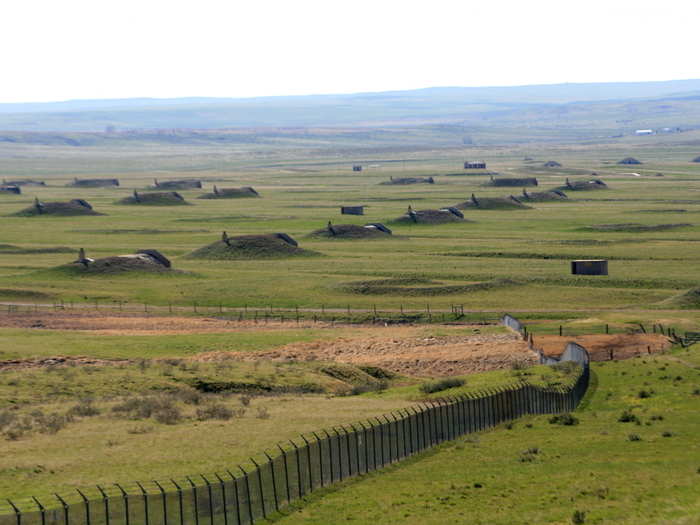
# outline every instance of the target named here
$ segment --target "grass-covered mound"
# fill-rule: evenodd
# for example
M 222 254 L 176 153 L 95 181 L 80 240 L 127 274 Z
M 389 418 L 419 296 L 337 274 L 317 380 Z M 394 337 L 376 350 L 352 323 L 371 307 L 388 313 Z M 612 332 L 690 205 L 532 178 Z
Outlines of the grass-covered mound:
M 311 256 L 318 255 L 317 252 L 300 248 L 297 242 L 287 234 L 281 233 L 236 236 L 230 237 L 224 232 L 221 240 L 200 248 L 189 254 L 188 258 L 222 260 L 277 258 L 300 256 Z
M 409 206 L 408 211 L 402 216 L 392 221 L 397 224 L 442 224 L 458 222 L 465 222 L 463 216 L 459 210 L 452 208 L 437 209 L 419 210 L 415 211 Z
M 363 295 L 390 295 L 413 296 L 435 296 L 467 293 L 494 289 L 518 285 L 518 282 L 508 279 L 495 279 L 491 281 L 464 283 L 449 283 L 414 277 L 356 281 L 343 283 L 338 287 L 342 292 Z
M 110 274 L 130 272 L 143 272 L 160 273 L 173 271 L 170 260 L 156 250 L 148 249 L 144 249 L 132 254 L 93 259 L 86 257 L 84 251 L 80 250 L 78 259 L 64 268 L 76 274 Z
M 46 186 L 46 182 L 32 179 L 14 180 L 9 180 L 3 179 L 2 185 L 7 186 Z
M 76 178 L 67 186 L 76 187 L 86 187 L 90 188 L 107 187 L 115 187 L 120 185 L 119 180 L 117 179 L 80 179 Z
M 543 167 L 548 168 L 557 168 L 562 167 L 562 164 L 556 161 L 551 160 L 546 162 L 543 165 Z
M 467 201 L 455 205 L 455 208 L 460 209 L 500 210 L 507 210 L 530 209 L 532 208 L 524 204 L 517 198 L 512 196 L 506 197 L 476 197 L 473 193 L 471 198 Z
M 421 184 L 434 184 L 434 179 L 432 176 L 427 178 L 423 177 L 410 177 L 398 178 L 390 177 L 390 180 L 379 183 L 382 185 L 398 185 Z
M 255 198 L 260 197 L 259 193 L 252 187 L 228 188 L 222 188 L 220 189 L 214 186 L 212 193 L 205 194 L 198 197 L 200 199 L 224 199 L 247 198 Z
M 65 202 L 50 202 L 44 203 L 36 200 L 33 205 L 13 214 L 15 216 L 22 216 L 26 217 L 33 216 L 73 216 L 90 215 L 95 216 L 104 214 L 96 212 L 88 202 L 82 199 L 75 199 Z
M 157 192 L 141 193 L 134 191 L 133 195 L 120 200 L 116 204 L 133 205 L 169 206 L 176 205 L 187 205 L 189 204 L 179 193 L 174 191 L 164 192 Z
M 564 191 L 585 191 L 598 190 L 609 189 L 606 183 L 599 179 L 595 179 L 572 181 L 567 178 L 565 184 L 557 189 Z
M 335 225 L 330 223 L 324 228 L 313 231 L 309 237 L 328 239 L 344 239 L 348 240 L 359 239 L 371 239 L 386 238 L 392 234 L 391 230 L 379 223 L 368 224 L 363 226 L 348 224 Z
M 520 177 L 516 178 L 502 177 L 495 177 L 491 176 L 489 181 L 484 186 L 509 187 L 525 187 L 538 186 L 538 182 L 537 178 L 533 177 Z
M 648 232 L 667 231 L 692 226 L 692 224 L 687 223 L 665 224 L 651 224 L 629 223 L 621 223 L 617 224 L 604 224 L 594 225 L 584 228 L 585 231 L 608 232 Z
M 529 192 L 523 189 L 522 195 L 518 196 L 518 200 L 530 202 L 542 202 L 561 201 L 568 200 L 567 194 L 560 190 L 554 190 L 539 192 Z
M 662 303 L 665 305 L 686 309 L 700 309 L 700 286 L 689 290 L 680 294 L 676 295 L 665 301 Z
M 195 189 L 199 189 L 203 187 L 201 180 L 195 179 L 183 179 L 160 181 L 154 178 L 154 184 L 153 188 L 164 190 L 174 190 Z

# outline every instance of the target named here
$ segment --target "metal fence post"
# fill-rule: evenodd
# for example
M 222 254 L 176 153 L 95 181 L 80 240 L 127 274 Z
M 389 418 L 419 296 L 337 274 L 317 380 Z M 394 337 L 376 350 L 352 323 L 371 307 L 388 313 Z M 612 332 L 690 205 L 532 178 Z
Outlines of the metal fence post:
M 258 475 L 258 482 L 259 494 L 261 505 L 262 512 L 263 516 L 263 520 L 267 518 L 267 514 L 265 506 L 265 501 L 263 489 L 262 476 L 262 472 L 257 462 L 251 457 L 250 459 L 256 468 Z
M 325 429 L 323 429 L 324 434 L 325 433 L 328 444 L 329 453 L 329 463 L 330 481 L 331 485 L 334 481 L 334 475 L 333 454 L 331 437 Z
M 137 480 L 136 484 L 142 492 L 144 504 L 144 511 L 145 525 L 149 525 L 149 513 L 148 504 L 147 493 L 143 486 Z
M 312 469 L 311 450 L 310 443 L 303 434 L 300 436 L 305 443 L 307 451 L 307 464 L 308 468 L 309 486 L 309 492 L 313 492 L 313 476 Z
M 33 501 L 34 501 L 39 509 L 41 518 L 41 525 L 45 525 L 46 524 L 46 520 L 45 509 L 44 507 L 39 501 L 36 497 L 32 496 Z M 105 523 L 108 525 L 109 523 L 109 517 L 107 513 Z
M 167 506 L 166 493 L 164 489 L 158 481 L 154 480 L 153 481 L 153 482 L 159 490 L 161 494 L 162 499 L 163 515 L 163 523 L 166 524 L 168 523 L 167 512 Z
M 115 485 L 120 491 L 121 492 L 124 503 L 125 525 L 129 525 L 130 522 L 129 503 L 128 495 L 124 489 L 117 483 L 115 483 Z
M 365 474 L 369 473 L 369 444 L 367 434 L 367 429 L 362 421 L 358 423 L 362 427 L 363 437 L 364 458 L 365 470 Z M 358 462 L 359 460 L 359 450 L 358 452 Z
M 325 485 L 324 479 L 323 464 L 323 454 L 321 442 L 321 438 L 315 433 L 317 432 L 312 432 L 312 433 L 318 444 L 319 454 L 318 453 L 319 461 L 320 483 L 322 489 Z
M 281 445 L 277 444 L 277 448 L 278 447 L 282 453 L 283 457 L 284 472 L 285 478 L 285 482 L 287 501 L 288 504 L 291 503 L 290 489 L 289 482 L 289 476 L 287 462 L 287 457 L 286 452 Z
M 357 476 L 361 474 L 360 459 L 360 443 L 359 430 L 352 424 L 350 424 L 351 429 L 352 429 L 355 442 L 355 450 L 356 465 L 357 467 L 356 472 Z
M 303 490 L 301 472 L 301 467 L 298 447 L 297 447 L 296 443 L 291 440 L 289 440 L 293 447 L 294 447 L 296 463 L 297 471 L 298 493 L 299 498 L 303 498 Z
M 8 503 L 10 504 L 14 511 L 16 516 L 16 523 L 17 525 L 21 525 L 22 518 L 22 514 L 19 508 L 9 499 L 7 499 Z M 8 311 L 9 309 L 9 304 L 8 306 Z
M 276 477 L 273 460 L 271 456 L 265 451 L 263 451 L 264 455 L 267 457 L 271 472 L 273 493 L 274 503 L 275 507 L 275 511 L 279 511 L 279 503 L 278 499 Z
M 350 434 L 345 427 L 341 425 L 340 427 L 345 434 L 346 448 L 346 452 L 348 463 L 348 477 L 352 477 L 352 464 L 351 457 L 350 438 Z
M 178 494 L 179 516 L 180 525 L 184 525 L 185 521 L 184 522 L 184 517 L 183 498 L 182 489 L 178 483 L 174 479 L 170 479 L 171 483 L 175 486 Z
M 252 503 L 250 493 L 250 488 L 248 476 L 247 472 L 239 465 L 238 466 L 239 470 L 243 473 L 244 477 L 245 486 L 247 503 L 249 519 L 251 524 L 253 523 Z
M 234 485 L 234 500 L 236 508 L 237 525 L 241 525 L 242 521 L 241 520 L 241 516 L 240 501 L 238 487 L 238 481 L 236 477 L 230 470 L 226 469 L 226 473 L 232 478 Z
M 224 518 L 224 525 L 228 525 L 228 519 L 227 500 L 226 489 L 224 480 L 220 477 L 218 473 L 215 472 L 214 475 L 217 479 L 219 481 L 219 485 L 222 493 L 222 502 Z M 167 525 L 167 519 L 164 523 L 164 525 Z
M 383 424 L 379 418 L 375 418 L 379 425 L 380 433 L 380 455 L 381 465 L 382 469 L 385 465 L 384 444 L 384 433 Z
M 89 501 L 89 500 L 80 489 L 76 488 L 76 490 L 80 496 L 83 501 L 85 506 L 86 518 L 86 524 L 89 525 L 91 524 L 90 506 Z
M 69 507 L 67 503 L 61 496 L 56 493 L 55 492 L 55 496 L 59 501 L 63 507 L 64 511 L 64 521 L 65 525 L 69 525 Z
M 186 478 L 190 485 L 192 490 L 194 507 L 195 523 L 197 525 L 199 525 L 199 516 L 198 499 L 197 488 L 195 484 L 188 475 Z
M 332 430 L 336 436 L 338 455 L 339 478 L 339 482 L 343 480 L 343 474 L 342 453 L 340 439 L 340 435 L 336 428 L 332 426 Z
M 208 479 L 202 474 L 199 475 L 204 481 L 207 487 L 207 491 L 209 507 L 210 519 L 210 525 L 214 525 L 214 518 L 213 497 L 212 488 L 210 483 Z

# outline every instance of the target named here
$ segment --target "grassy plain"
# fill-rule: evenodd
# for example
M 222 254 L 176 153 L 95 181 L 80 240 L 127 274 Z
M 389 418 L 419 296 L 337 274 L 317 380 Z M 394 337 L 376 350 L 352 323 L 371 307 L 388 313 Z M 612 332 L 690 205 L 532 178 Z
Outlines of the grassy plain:
M 25 187 L 22 196 L 0 194 L 0 301 L 33 304 L 73 303 L 77 308 L 158 305 L 162 314 L 172 303 L 181 315 L 195 303 L 209 315 L 232 317 L 239 308 L 348 312 L 394 311 L 451 311 L 451 305 L 464 305 L 467 320 L 496 319 L 501 312 L 517 312 L 536 333 L 554 333 L 560 325 L 572 333 L 599 331 L 608 323 L 613 331 L 625 331 L 641 321 L 691 330 L 700 328 L 700 309 L 678 309 L 670 299 L 699 284 L 696 270 L 700 252 L 700 165 L 689 161 L 700 153 L 700 132 L 572 145 L 537 143 L 489 148 L 444 147 L 426 137 L 427 147 L 407 146 L 389 137 L 361 149 L 357 137 L 315 135 L 312 145 L 296 136 L 267 142 L 218 145 L 144 144 L 84 147 L 0 144 L 3 177 L 45 179 L 48 187 Z M 272 329 L 263 326 L 255 331 L 176 335 L 137 335 L 0 327 L 0 360 L 67 355 L 146 361 L 122 366 L 0 372 L 1 406 L 16 415 L 32 417 L 31 412 L 64 414 L 85 395 L 94 399 L 99 415 L 76 418 L 54 434 L 37 431 L 1 443 L 0 492 L 13 499 L 107 481 L 176 476 L 219 469 L 304 432 L 396 409 L 416 401 L 418 378 L 396 378 L 385 392 L 337 397 L 354 386 L 319 372 L 319 363 L 239 363 L 230 368 L 209 364 L 181 369 L 181 359 L 212 350 L 254 350 L 348 335 L 364 329 L 346 326 Z M 698 430 L 692 415 L 691 381 L 697 381 L 697 349 L 691 353 L 594 367 L 600 383 L 576 428 L 555 428 L 541 418 L 455 444 L 387 475 L 373 476 L 288 519 L 329 524 L 328 514 L 346 505 L 347 515 L 368 522 L 370 505 L 362 510 L 363 497 L 387 508 L 395 521 L 438 523 L 463 520 L 464 501 L 485 524 L 488 510 L 505 501 L 497 519 L 510 524 L 521 507 L 532 522 L 563 522 L 579 507 L 601 522 L 622 523 L 651 509 L 652 502 L 672 509 L 670 489 L 651 494 L 654 483 L 668 489 L 667 472 L 678 471 L 678 516 L 693 512 L 692 468 L 700 467 L 692 441 Z M 568 202 L 538 203 L 529 211 L 464 211 L 469 222 L 437 226 L 391 224 L 410 204 L 416 210 L 449 206 L 476 196 L 505 196 L 520 189 L 484 187 L 489 175 L 461 170 L 463 159 L 485 159 L 491 170 L 510 176 L 537 176 L 542 190 L 597 173 L 610 190 L 570 193 Z M 129 397 L 176 396 L 201 377 L 232 382 L 269 383 L 291 391 L 254 399 L 244 414 L 229 421 L 197 419 L 197 405 L 173 398 L 182 418 L 177 424 L 115 416 L 111 409 Z M 186 255 L 219 239 L 222 229 L 232 235 L 285 232 L 322 257 L 226 261 L 195 261 Z M 156 247 L 183 273 L 84 276 L 58 267 L 72 261 L 80 246 L 95 258 Z M 201 177 L 206 188 L 181 192 L 192 206 L 174 207 L 118 206 L 117 201 L 152 184 L 152 178 Z M 347 241 L 306 237 L 327 223 L 389 222 L 395 235 L 387 240 Z M 86 198 L 104 217 L 11 217 L 38 198 L 45 201 Z M 569 258 L 610 258 L 609 277 L 569 276 Z M 213 186 L 254 186 L 261 199 L 200 200 Z M 73 176 L 119 177 L 122 186 L 114 189 L 67 188 Z M 467 378 L 467 390 L 513 380 L 508 371 Z M 391 176 L 434 176 L 435 185 L 397 186 L 379 185 Z M 630 430 L 613 422 L 620 411 L 631 406 L 643 416 L 643 426 Z M 244 406 L 239 397 L 224 393 L 203 398 L 204 405 L 221 404 L 233 411 Z M 364 217 L 340 216 L 339 206 L 366 204 Z M 533 462 L 520 462 L 520 452 L 531 445 L 542 449 Z M 648 232 L 626 226 L 599 231 L 594 226 L 630 223 L 649 225 Z M 639 166 L 618 166 L 616 161 L 631 154 L 645 163 Z M 649 399 L 635 400 L 635 391 L 648 386 L 658 392 Z M 689 223 L 685 226 L 654 232 L 654 225 Z M 546 160 L 559 160 L 563 168 L 543 169 Z M 302 385 L 324 389 L 324 394 L 303 393 Z M 662 408 L 669 414 L 663 421 L 649 419 Z M 625 441 L 631 431 L 642 435 L 642 442 Z M 354 161 L 366 166 L 360 174 L 350 171 Z
M 697 438 L 700 422 L 696 416 L 700 390 L 700 344 L 691 350 L 618 362 L 593 363 L 595 384 L 589 396 L 573 415 L 580 421 L 575 427 L 550 424 L 548 416 L 530 417 L 446 444 L 395 467 L 317 493 L 273 521 L 285 525 L 338 523 L 348 521 L 359 524 L 385 522 L 420 524 L 464 523 L 493 525 L 586 523 L 609 524 L 693 524 L 700 513 L 700 448 Z M 631 422 L 619 421 L 626 410 L 635 417 Z

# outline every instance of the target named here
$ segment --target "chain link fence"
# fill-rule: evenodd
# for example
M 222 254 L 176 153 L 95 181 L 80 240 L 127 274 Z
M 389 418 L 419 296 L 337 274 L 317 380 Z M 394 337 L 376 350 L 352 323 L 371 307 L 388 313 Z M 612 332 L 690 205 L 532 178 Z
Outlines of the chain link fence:
M 582 366 L 569 387 L 545 388 L 521 382 L 505 387 L 431 401 L 370 420 L 303 435 L 295 441 L 278 444 L 275 453 L 264 452 L 247 466 L 236 466 L 215 474 L 194 476 L 176 480 L 164 480 L 79 490 L 70 496 L 57 494 L 49 500 L 34 498 L 17 503 L 8 500 L 8 506 L 0 510 L 0 525 L 219 525 L 249 525 L 318 489 L 346 479 L 381 469 L 441 443 L 527 415 L 560 413 L 574 410 L 585 396 L 589 382 L 589 362 L 587 350 L 572 343 L 557 361 L 573 361 Z

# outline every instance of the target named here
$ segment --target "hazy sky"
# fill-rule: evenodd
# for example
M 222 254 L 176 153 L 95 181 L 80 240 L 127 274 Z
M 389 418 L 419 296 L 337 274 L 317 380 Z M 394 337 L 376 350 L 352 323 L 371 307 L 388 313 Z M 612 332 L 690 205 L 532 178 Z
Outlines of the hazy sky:
M 673 0 L 528 0 L 394 1 L 286 0 L 5 0 L 0 7 L 0 44 L 1 54 L 0 102 L 40 101 L 96 98 L 208 96 L 227 97 L 373 91 L 438 86 L 473 86 L 571 82 L 685 79 L 700 77 L 698 62 L 700 2 Z

